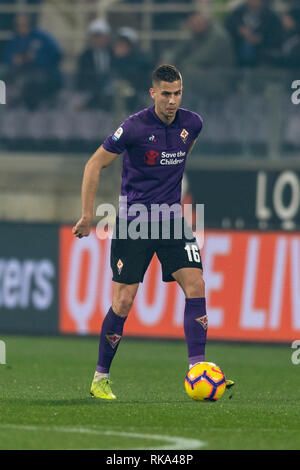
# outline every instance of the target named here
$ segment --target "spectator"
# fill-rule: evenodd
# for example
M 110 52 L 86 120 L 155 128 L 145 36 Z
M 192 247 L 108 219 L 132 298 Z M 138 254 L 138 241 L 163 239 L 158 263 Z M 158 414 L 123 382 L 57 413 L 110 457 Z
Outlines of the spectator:
M 278 65 L 283 67 L 290 68 L 300 68 L 300 8 L 296 9 L 292 9 L 288 12 L 284 13 L 281 18 L 282 22 L 283 30 L 283 41 L 281 50 L 277 61 Z
M 0 31 L 6 31 L 10 32 L 13 30 L 14 26 L 15 13 L 14 12 L 10 12 L 4 13 L 6 12 L 1 12 L 0 17 Z M 3 55 L 6 44 L 8 41 L 3 39 L 0 43 L 0 61 L 3 62 Z M 17 0 L 0 0 L 0 5 L 5 5 L 14 6 L 17 2 Z M 25 3 L 32 4 L 39 4 L 44 0 L 27 0 L 27 2 Z
M 102 19 L 96 19 L 91 22 L 88 28 L 88 45 L 79 58 L 77 71 L 78 75 L 78 85 L 79 89 L 88 93 L 88 98 L 86 103 L 86 107 L 91 108 L 100 108 L 109 110 L 111 105 L 112 85 L 111 81 L 112 77 L 112 52 L 110 35 L 111 31 L 107 22 Z
M 279 50 L 281 46 L 282 36 L 282 30 L 279 17 L 269 8 L 264 0 L 245 0 L 245 2 L 235 10 L 226 20 L 226 25 L 232 37 L 236 53 L 236 57 L 238 65 L 243 66 L 256 66 L 269 62 L 269 58 L 275 50 Z
M 194 13 L 188 17 L 187 23 L 187 27 L 191 34 L 190 40 L 182 42 L 174 49 L 169 61 L 176 64 L 180 69 L 187 70 L 196 68 L 221 67 L 232 66 L 234 59 L 233 50 L 230 37 L 226 31 L 220 23 L 211 19 L 210 17 L 201 13 Z
M 32 25 L 31 18 L 27 15 L 17 15 L 15 19 L 15 35 L 7 44 L 5 48 L 4 57 L 5 63 L 7 67 L 7 82 L 19 89 L 19 96 L 16 97 L 16 103 L 24 104 L 28 109 L 33 110 L 37 108 L 45 100 L 53 99 L 56 93 L 60 89 L 62 82 L 62 78 L 59 67 L 62 56 L 61 49 L 53 37 L 49 34 L 36 28 Z
M 133 29 L 128 27 L 123 27 L 118 30 L 116 38 L 113 45 L 113 76 L 123 88 L 125 92 L 127 88 L 127 93 L 128 97 L 127 104 L 130 112 L 139 106 L 137 102 L 137 97 L 140 92 L 143 92 L 151 74 L 153 67 L 152 60 L 147 54 L 142 52 L 139 46 L 139 41 L 137 32 Z

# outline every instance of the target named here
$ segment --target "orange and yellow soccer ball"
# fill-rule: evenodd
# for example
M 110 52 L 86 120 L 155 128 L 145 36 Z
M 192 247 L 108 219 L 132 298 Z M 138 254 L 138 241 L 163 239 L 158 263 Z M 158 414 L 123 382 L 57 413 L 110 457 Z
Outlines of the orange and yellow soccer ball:
M 185 388 L 188 395 L 193 399 L 199 401 L 216 401 L 221 398 L 226 388 L 226 378 L 224 373 L 220 367 L 213 363 L 209 362 L 199 362 L 192 367 L 188 372 L 185 379 Z

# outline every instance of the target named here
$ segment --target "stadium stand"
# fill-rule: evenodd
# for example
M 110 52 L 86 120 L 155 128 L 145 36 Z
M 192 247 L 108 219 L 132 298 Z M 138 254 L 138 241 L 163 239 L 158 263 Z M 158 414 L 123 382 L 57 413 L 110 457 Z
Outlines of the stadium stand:
M 262 0 L 249 0 L 242 2 L 206 2 L 202 0 L 184 3 L 157 1 L 146 2 L 77 0 L 73 2 L 52 0 L 8 3 L 0 0 L 0 20 L 3 27 L 0 38 L 12 39 L 13 16 L 21 13 L 34 14 L 38 27 L 55 39 L 61 50 L 62 60 L 58 63 L 63 76 L 63 85 L 56 83 L 55 91 L 48 100 L 34 103 L 33 109 L 16 100 L 16 95 L 20 94 L 20 83 L 7 79 L 7 105 L 1 115 L 0 135 L 2 148 L 9 150 L 90 152 L 126 115 L 152 103 L 145 92 L 150 86 L 150 68 L 161 61 L 174 61 L 183 68 L 185 84 L 184 106 L 188 107 L 192 104 L 194 109 L 199 112 L 204 109 L 207 126 L 197 152 L 204 155 L 208 153 L 221 157 L 241 154 L 248 158 L 255 157 L 265 158 L 274 154 L 274 142 L 271 129 L 281 129 L 277 141 L 277 156 L 280 150 L 289 154 L 298 151 L 300 143 L 297 107 L 290 106 L 291 84 L 296 77 L 299 40 L 299 13 L 291 3 L 276 1 L 268 13 L 275 24 L 277 42 L 276 47 L 261 54 L 259 67 L 235 67 L 229 39 L 226 35 L 225 26 L 232 33 L 235 24 L 242 20 L 242 12 L 252 4 L 260 4 Z M 99 25 L 99 20 L 110 30 L 109 53 L 107 57 L 91 52 L 91 36 L 88 25 Z M 110 64 L 104 75 L 95 72 L 91 86 L 92 67 L 96 56 L 98 65 Z M 273 111 L 276 103 L 287 103 L 280 114 Z M 120 28 L 131 33 L 131 39 L 119 37 Z M 170 25 L 166 19 L 173 11 L 178 21 Z M 217 46 L 222 41 L 222 55 Z M 191 38 L 191 24 L 195 31 Z M 55 85 L 55 80 L 52 76 L 51 83 Z M 155 45 L 159 44 L 159 54 Z

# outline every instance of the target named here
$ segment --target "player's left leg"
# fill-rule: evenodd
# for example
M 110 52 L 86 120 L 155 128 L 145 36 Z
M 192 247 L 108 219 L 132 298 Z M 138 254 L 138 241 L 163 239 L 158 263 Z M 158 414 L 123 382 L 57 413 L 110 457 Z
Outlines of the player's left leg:
M 203 272 L 201 269 L 193 268 L 182 268 L 171 274 L 181 287 L 184 293 L 186 298 L 184 316 L 184 330 L 187 344 L 189 361 L 189 366 L 191 367 L 198 362 L 205 361 L 205 351 L 208 323 L 206 310 L 205 287 L 205 283 L 203 279 Z M 235 385 L 234 381 L 227 379 L 226 382 L 226 388 L 229 389 Z
M 205 350 L 207 334 L 207 327 L 208 325 L 206 309 L 205 288 L 205 284 L 203 278 L 203 273 L 201 269 L 197 268 L 187 268 L 182 268 L 172 273 L 173 278 L 178 282 L 184 293 L 186 298 L 185 302 L 184 319 L 184 330 L 187 344 L 189 363 L 190 367 L 196 363 L 205 360 Z

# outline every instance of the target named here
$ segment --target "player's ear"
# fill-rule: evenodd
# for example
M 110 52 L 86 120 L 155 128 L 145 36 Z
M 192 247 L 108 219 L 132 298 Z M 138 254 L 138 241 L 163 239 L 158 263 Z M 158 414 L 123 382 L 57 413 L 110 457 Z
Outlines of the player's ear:
M 155 96 L 155 92 L 153 88 L 150 88 L 149 91 L 151 97 L 153 100 Z

